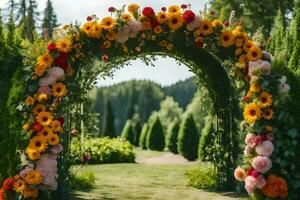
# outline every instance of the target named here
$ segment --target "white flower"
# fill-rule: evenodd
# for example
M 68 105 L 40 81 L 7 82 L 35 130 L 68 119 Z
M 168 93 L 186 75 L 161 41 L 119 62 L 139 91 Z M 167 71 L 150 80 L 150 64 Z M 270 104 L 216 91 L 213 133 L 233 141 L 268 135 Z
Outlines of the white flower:
M 268 157 L 271 156 L 274 150 L 274 146 L 272 142 L 267 140 L 267 141 L 262 142 L 261 144 L 256 147 L 256 149 L 255 149 L 257 154 L 259 155 Z
M 285 83 L 287 82 L 287 78 L 286 76 L 282 76 L 280 80 L 279 78 L 278 91 L 280 94 L 288 94 L 291 88 L 289 84 Z

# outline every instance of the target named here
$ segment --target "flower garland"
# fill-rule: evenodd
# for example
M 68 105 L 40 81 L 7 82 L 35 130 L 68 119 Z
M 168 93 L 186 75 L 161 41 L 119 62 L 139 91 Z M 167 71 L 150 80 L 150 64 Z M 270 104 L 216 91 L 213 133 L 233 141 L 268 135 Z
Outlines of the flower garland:
M 64 119 L 58 111 L 59 106 L 68 94 L 68 78 L 72 78 L 79 69 L 73 68 L 73 64 L 87 56 L 83 49 L 83 40 L 92 43 L 101 43 L 99 48 L 100 58 L 103 62 L 109 62 L 112 50 L 120 51 L 127 55 L 142 51 L 144 41 L 156 41 L 157 45 L 169 51 L 176 48 L 169 36 L 175 33 L 179 33 L 186 36 L 193 41 L 195 48 L 205 48 L 215 53 L 219 49 L 233 49 L 235 55 L 232 59 L 234 70 L 240 72 L 240 76 L 249 86 L 249 90 L 242 100 L 243 114 L 247 129 L 251 132 L 246 135 L 245 161 L 242 167 L 238 167 L 234 173 L 237 180 L 244 181 L 246 190 L 251 193 L 257 189 L 265 196 L 272 198 L 286 198 L 288 194 L 287 182 L 282 178 L 269 173 L 272 168 L 271 156 L 274 150 L 273 139 L 273 127 L 269 124 L 275 115 L 274 108 L 274 102 L 277 94 L 288 94 L 290 87 L 286 82 L 286 78 L 276 80 L 272 86 L 263 81 L 271 79 L 271 69 L 272 57 L 266 52 L 262 51 L 260 47 L 244 33 L 240 22 L 233 23 L 232 19 L 223 23 L 216 18 L 213 11 L 208 12 L 204 10 L 201 15 L 195 14 L 188 5 L 164 7 L 157 14 L 152 7 L 146 7 L 141 10 L 138 4 L 130 4 L 126 12 L 124 8 L 120 10 L 113 7 L 109 8 L 109 12 L 117 17 L 106 17 L 100 20 L 95 16 L 87 16 L 87 21 L 80 29 L 70 26 L 65 26 L 60 37 L 49 43 L 46 51 L 38 57 L 31 71 L 31 82 L 38 85 L 38 89 L 29 92 L 23 103 L 22 111 L 27 116 L 23 128 L 26 135 L 29 139 L 27 148 L 25 150 L 26 163 L 18 174 L 5 180 L 0 191 L 0 200 L 5 199 L 6 194 L 14 192 L 24 198 L 37 198 L 40 190 L 57 190 L 57 157 L 63 150 L 60 137 L 63 132 Z M 129 40 L 143 41 L 131 50 L 127 48 Z

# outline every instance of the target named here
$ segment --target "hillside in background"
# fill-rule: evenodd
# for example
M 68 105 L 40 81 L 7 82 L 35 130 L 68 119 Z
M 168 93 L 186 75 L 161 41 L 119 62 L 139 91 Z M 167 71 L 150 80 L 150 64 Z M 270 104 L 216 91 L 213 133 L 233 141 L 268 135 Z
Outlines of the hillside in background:
M 115 125 L 117 133 L 120 133 L 127 119 L 131 119 L 136 113 L 140 118 L 142 123 L 146 122 L 153 111 L 159 110 L 160 102 L 165 99 L 166 96 L 171 96 L 179 104 L 181 108 L 185 109 L 187 105 L 191 102 L 196 91 L 198 90 L 194 80 L 196 78 L 190 78 L 184 81 L 180 81 L 170 86 L 163 87 L 158 84 L 151 81 L 143 80 L 132 80 L 123 82 L 115 85 L 95 88 L 90 94 L 92 103 L 92 111 L 98 113 L 99 113 L 99 127 L 102 131 L 106 104 L 106 102 L 110 101 L 112 105 L 115 121 Z

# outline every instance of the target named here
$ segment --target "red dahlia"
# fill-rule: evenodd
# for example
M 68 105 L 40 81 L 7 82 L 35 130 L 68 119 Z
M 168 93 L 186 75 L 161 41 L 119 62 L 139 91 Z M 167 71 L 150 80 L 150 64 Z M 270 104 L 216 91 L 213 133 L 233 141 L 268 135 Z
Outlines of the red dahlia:
M 167 9 L 166 7 L 162 7 L 161 10 L 165 12 Z
M 186 4 L 182 4 L 181 7 L 182 9 L 186 9 L 188 6 Z
M 155 13 L 152 7 L 145 7 L 142 12 L 142 14 L 146 17 L 151 17 L 155 15 Z
M 92 21 L 93 18 L 90 16 L 88 16 L 87 19 L 87 21 Z
M 68 54 L 66 53 L 61 52 L 57 58 L 55 58 L 54 63 L 55 65 L 60 67 L 65 70 L 67 70 L 68 66 L 67 59 L 68 61 Z
M 2 188 L 6 191 L 12 190 L 13 188 L 14 180 L 11 176 L 10 178 L 7 178 L 3 183 L 3 184 Z
M 51 52 L 55 50 L 56 48 L 56 44 L 53 42 L 52 42 L 48 44 L 47 49 Z
M 62 126 L 64 123 L 64 117 L 60 117 L 56 120 L 58 120 Z
M 194 12 L 190 10 L 186 10 L 183 14 L 183 16 L 182 16 L 185 23 L 188 24 L 192 22 L 195 18 L 195 16 Z
M 41 131 L 43 127 L 40 123 L 36 122 L 35 121 L 32 125 L 32 130 L 36 133 L 40 132 Z

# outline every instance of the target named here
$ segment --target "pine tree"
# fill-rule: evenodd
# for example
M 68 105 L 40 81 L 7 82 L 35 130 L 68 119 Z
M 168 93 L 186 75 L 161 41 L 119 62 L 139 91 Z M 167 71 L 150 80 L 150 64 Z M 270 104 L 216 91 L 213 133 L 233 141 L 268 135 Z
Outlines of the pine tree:
M 110 101 L 107 101 L 106 106 L 106 110 L 104 123 L 104 127 L 103 136 L 110 136 L 108 137 L 113 138 L 117 136 L 115 129 L 114 118 L 112 107 Z
M 212 148 L 214 144 L 214 138 L 213 129 L 212 116 L 210 115 L 208 115 L 205 120 L 205 125 L 201 132 L 201 136 L 199 141 L 198 154 L 198 158 L 202 161 L 212 161 L 213 157 L 212 159 L 213 153 L 214 153 Z
M 167 136 L 167 140 L 166 141 L 167 147 L 171 153 L 178 154 L 177 145 L 177 140 L 179 128 L 179 123 L 177 122 L 173 122 L 173 125 L 172 123 L 171 128 L 169 128 Z
M 141 122 L 139 118 L 133 117 L 133 122 L 132 126 L 135 133 L 134 143 L 132 143 L 136 146 L 139 146 L 139 139 L 141 134 L 142 128 Z
M 18 5 L 18 9 L 16 18 L 18 22 L 18 26 L 24 25 L 26 27 L 25 21 L 26 23 L 27 7 L 27 0 L 20 0 Z
M 57 21 L 57 17 L 54 10 L 51 0 L 47 0 L 47 5 L 44 11 L 44 16 L 42 26 L 43 30 L 45 31 L 47 30 L 49 34 L 49 37 L 52 38 L 54 28 L 58 26 Z
M 269 52 L 273 54 L 275 57 L 281 52 L 283 43 L 284 41 L 283 39 L 285 36 L 284 19 L 281 10 L 279 9 L 277 13 L 277 15 L 274 21 L 274 24 L 272 28 L 271 35 L 270 43 L 269 43 L 267 48 Z
M 121 137 L 122 138 L 128 141 L 132 144 L 134 144 L 135 136 L 135 129 L 134 131 L 132 120 L 127 120 L 127 121 L 124 127 L 122 132 Z
M 37 4 L 35 0 L 29 0 L 29 3 L 28 12 L 25 24 L 26 24 L 26 28 L 25 33 L 26 37 L 29 41 L 33 42 L 34 38 L 34 33 L 36 26 L 36 22 L 38 19 L 39 13 L 37 11 Z
M 134 102 L 134 98 L 132 92 L 131 95 L 130 95 L 128 103 L 126 107 L 126 112 L 125 110 L 126 114 L 126 119 L 132 119 L 134 114 L 135 114 Z
M 6 36 L 7 43 L 11 45 L 12 47 L 15 41 L 15 29 L 16 29 L 15 25 L 13 12 L 11 11 L 9 16 L 9 20 L 7 24 L 7 27 L 8 33 L 6 34 L 7 38 Z
M 292 36 L 292 44 L 295 45 L 296 45 L 297 41 L 299 41 L 300 39 L 300 1 L 296 2 L 295 1 L 295 5 L 293 14 L 293 18 L 291 22 L 290 32 Z
M 300 56 L 299 58 L 300 52 L 300 39 L 295 46 L 293 50 L 293 52 L 289 61 L 289 63 L 288 67 L 295 73 L 299 76 L 300 74 Z
M 165 140 L 163 128 L 161 123 L 159 117 L 156 117 L 156 118 L 152 124 L 151 124 L 149 128 L 149 132 L 147 134 L 146 145 L 148 149 L 153 150 L 161 151 L 164 149 L 165 145 Z
M 4 47 L 2 45 L 5 45 L 3 44 L 4 42 L 4 35 L 3 26 L 2 15 L 2 11 L 0 7 L 0 41 L 2 47 Z
M 189 160 L 196 160 L 198 156 L 198 149 L 199 135 L 195 124 L 194 119 L 192 114 L 188 114 L 181 123 L 178 135 L 178 150 L 180 154 L 184 157 Z
M 140 136 L 139 141 L 139 146 L 143 149 L 147 149 L 146 145 L 146 141 L 147 135 L 149 128 L 147 123 L 144 123 Z

